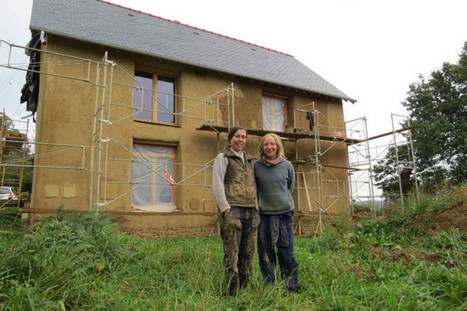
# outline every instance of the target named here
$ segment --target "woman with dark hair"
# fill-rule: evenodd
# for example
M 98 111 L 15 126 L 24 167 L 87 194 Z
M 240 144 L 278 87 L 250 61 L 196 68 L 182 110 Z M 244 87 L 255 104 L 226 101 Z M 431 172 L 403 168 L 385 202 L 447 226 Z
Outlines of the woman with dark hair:
M 300 282 L 298 277 L 299 267 L 294 255 L 294 237 L 293 224 L 294 202 L 292 195 L 295 181 L 295 174 L 293 166 L 285 157 L 282 142 L 278 135 L 270 133 L 261 138 L 259 148 L 260 158 L 254 164 L 254 169 L 260 213 L 260 223 L 258 231 L 258 251 L 259 263 L 263 278 L 268 285 L 275 282 L 274 270 L 278 259 L 282 280 L 286 282 L 286 290 L 297 292 L 300 287 Z
M 253 274 L 253 262 L 255 257 L 257 232 L 259 221 L 259 215 L 256 200 L 256 192 L 253 169 L 253 158 L 244 151 L 247 137 L 247 132 L 245 128 L 236 126 L 230 129 L 228 137 L 228 146 L 215 158 L 213 172 L 213 191 L 218 205 L 222 239 L 224 248 L 224 271 L 229 295 L 236 295 L 239 289 L 245 286 Z

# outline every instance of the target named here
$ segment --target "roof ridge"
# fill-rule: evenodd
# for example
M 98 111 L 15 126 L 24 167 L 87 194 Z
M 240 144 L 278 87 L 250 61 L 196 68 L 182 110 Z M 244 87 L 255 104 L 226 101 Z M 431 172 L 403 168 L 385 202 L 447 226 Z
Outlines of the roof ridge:
M 294 58 L 294 56 L 290 54 L 269 48 L 262 46 L 246 41 L 218 33 L 204 29 L 194 26 L 189 25 L 175 20 L 171 20 L 166 18 L 149 13 L 134 9 L 118 4 L 113 3 L 109 1 L 103 0 L 98 0 L 96 1 L 112 5 L 139 13 L 143 14 L 163 20 L 174 23 L 191 28 L 223 37 L 240 42 L 268 50 Z

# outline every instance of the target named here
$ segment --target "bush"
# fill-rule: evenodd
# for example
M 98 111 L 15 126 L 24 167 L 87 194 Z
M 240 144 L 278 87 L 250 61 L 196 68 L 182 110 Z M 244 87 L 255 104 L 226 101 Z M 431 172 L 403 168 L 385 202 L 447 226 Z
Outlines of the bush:
M 21 192 L 20 195 L 21 200 L 24 201 L 28 202 L 30 200 L 30 196 L 29 192 Z
M 76 287 L 76 283 L 86 282 L 89 277 L 97 275 L 103 276 L 116 270 L 126 247 L 120 243 L 120 235 L 115 231 L 116 227 L 107 216 L 100 214 L 68 214 L 60 211 L 45 221 L 39 223 L 29 230 L 26 235 L 19 235 L 11 239 L 6 240 L 5 251 L 1 254 L 0 263 L 3 271 L 0 276 L 4 285 L 4 291 L 0 297 L 0 303 L 5 302 L 4 307 L 14 309 L 28 309 L 27 304 L 38 305 L 43 305 L 43 300 L 51 299 L 66 302 L 67 307 L 72 308 L 82 299 L 91 293 L 87 290 L 83 292 L 76 291 L 70 292 L 70 288 Z
M 8 207 L 0 208 L 0 226 L 16 226 L 20 225 L 21 213 L 21 209 L 15 206 L 6 206 Z

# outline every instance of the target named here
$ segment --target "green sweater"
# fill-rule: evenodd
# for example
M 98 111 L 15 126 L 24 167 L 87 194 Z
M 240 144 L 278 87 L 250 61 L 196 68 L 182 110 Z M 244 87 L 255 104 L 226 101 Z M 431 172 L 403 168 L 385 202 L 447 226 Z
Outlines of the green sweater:
M 284 159 L 279 164 L 272 166 L 266 166 L 261 158 L 254 163 L 254 172 L 257 189 L 257 195 L 259 202 L 260 213 L 265 214 L 280 214 L 294 210 L 294 201 L 292 196 L 295 180 L 294 168 L 290 162 Z

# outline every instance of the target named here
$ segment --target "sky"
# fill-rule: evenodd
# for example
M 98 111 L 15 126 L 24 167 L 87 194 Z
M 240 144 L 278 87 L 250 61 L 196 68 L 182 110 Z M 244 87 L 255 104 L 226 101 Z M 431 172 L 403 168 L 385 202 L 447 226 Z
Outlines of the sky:
M 429 76 L 433 70 L 441 69 L 443 62 L 456 63 L 467 35 L 467 0 L 394 0 L 390 1 L 368 0 L 255 0 L 220 1 L 216 0 L 172 0 L 168 1 L 146 0 L 109 0 L 114 3 L 193 26 L 290 54 L 350 97 L 358 101 L 354 104 L 344 101 L 344 112 L 346 121 L 366 117 L 370 137 L 392 131 L 391 114 L 408 116 L 401 103 L 406 99 L 410 83 L 419 82 L 419 75 Z M 0 0 L 0 40 L 19 45 L 26 45 L 30 38 L 29 26 L 32 4 L 32 0 Z M 0 68 L 0 109 L 5 108 L 6 114 L 17 121 L 30 114 L 19 101 L 25 78 L 24 71 Z M 0 44 L 0 66 L 7 63 L 6 44 Z M 27 57 L 21 53 L 12 56 L 20 62 L 27 62 Z

